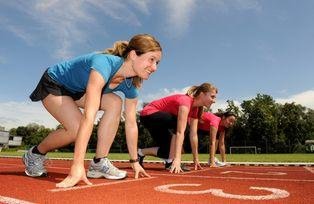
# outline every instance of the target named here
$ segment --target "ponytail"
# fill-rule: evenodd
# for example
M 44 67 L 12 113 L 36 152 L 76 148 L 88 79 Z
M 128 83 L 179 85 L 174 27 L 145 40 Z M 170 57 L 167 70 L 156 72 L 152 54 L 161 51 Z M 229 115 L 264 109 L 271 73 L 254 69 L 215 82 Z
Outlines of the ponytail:
M 204 83 L 198 86 L 193 86 L 189 88 L 186 94 L 186 95 L 190 96 L 194 98 L 200 95 L 201 92 L 205 93 L 215 90 L 217 94 L 218 93 L 218 89 L 216 87 L 209 83 Z M 198 110 L 198 119 L 201 119 L 204 111 L 204 107 L 199 107 Z
M 116 41 L 113 45 L 113 47 L 112 48 L 108 48 L 101 53 L 115 55 L 121 57 L 125 59 L 127 57 L 126 55 L 128 54 L 127 49 L 128 51 L 128 46 L 129 42 L 127 41 Z

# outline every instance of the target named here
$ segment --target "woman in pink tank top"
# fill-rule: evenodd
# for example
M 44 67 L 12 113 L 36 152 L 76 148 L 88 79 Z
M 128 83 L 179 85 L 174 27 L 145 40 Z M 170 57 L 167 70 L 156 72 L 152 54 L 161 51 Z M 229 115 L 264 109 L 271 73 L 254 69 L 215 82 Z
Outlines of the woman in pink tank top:
M 208 164 L 209 162 L 210 167 L 217 167 L 224 166 L 226 165 L 225 144 L 225 139 L 226 131 L 233 126 L 236 120 L 236 116 L 233 112 L 225 111 L 227 112 L 223 112 L 214 114 L 210 112 L 204 112 L 200 121 L 199 119 L 198 128 L 198 136 L 205 137 L 209 137 L 210 149 L 209 155 L 209 159 Z M 219 146 L 219 150 L 221 157 L 221 163 L 215 156 L 215 154 L 218 148 Z
M 197 128 L 198 120 L 202 115 L 204 106 L 209 108 L 216 100 L 217 88 L 208 83 L 204 83 L 199 86 L 194 86 L 190 88 L 186 94 L 177 94 L 162 98 L 154 101 L 145 106 L 140 115 L 141 122 L 145 128 L 147 128 L 157 146 L 138 150 L 138 155 L 141 165 L 143 165 L 143 160 L 146 155 L 156 156 L 165 160 L 165 167 L 172 173 L 178 173 L 182 171 L 181 160 L 181 154 L 184 137 L 184 133 L 186 128 L 188 119 L 191 121 L 191 138 L 197 139 Z M 197 152 L 197 146 L 192 146 L 195 167 L 200 168 Z

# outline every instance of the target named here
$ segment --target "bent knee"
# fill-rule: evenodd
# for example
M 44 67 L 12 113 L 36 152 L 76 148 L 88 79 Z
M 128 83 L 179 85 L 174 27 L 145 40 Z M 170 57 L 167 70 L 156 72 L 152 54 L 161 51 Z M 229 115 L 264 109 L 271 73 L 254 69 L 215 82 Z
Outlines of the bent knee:
M 66 128 L 64 128 L 64 129 L 69 138 L 72 138 L 70 139 L 74 142 L 76 140 L 78 133 L 79 128 L 79 124 L 77 124 L 70 127 Z
M 113 93 L 108 93 L 110 94 L 103 94 L 102 98 L 101 99 L 100 109 L 104 111 L 117 112 L 115 113 L 120 114 L 122 107 L 123 102 L 122 101 L 121 97 Z

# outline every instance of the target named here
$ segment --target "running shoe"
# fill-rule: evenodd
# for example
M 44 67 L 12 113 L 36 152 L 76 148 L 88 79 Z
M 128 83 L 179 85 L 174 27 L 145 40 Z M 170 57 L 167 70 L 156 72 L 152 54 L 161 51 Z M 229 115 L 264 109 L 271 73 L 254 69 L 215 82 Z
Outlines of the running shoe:
M 220 162 L 215 156 L 214 161 L 216 166 L 218 167 L 222 167 L 228 165 L 224 162 Z M 210 160 L 209 158 L 208 164 L 210 165 Z
M 218 167 L 222 167 L 227 165 L 225 164 L 227 163 L 218 161 L 216 163 L 215 161 L 215 165 Z
M 101 160 L 100 161 L 96 163 L 92 160 L 89 167 L 87 174 L 87 177 L 92 178 L 99 178 L 104 177 L 108 179 L 114 180 L 123 179 L 127 177 L 127 172 L 122 170 L 120 170 L 113 165 L 108 158 L 101 158 Z
M 32 177 L 36 177 L 47 176 L 47 172 L 44 165 L 45 165 L 46 157 L 47 156 L 43 155 L 32 153 L 32 151 L 35 146 L 34 146 L 26 152 L 23 156 L 22 159 L 25 166 L 25 174 L 28 176 Z

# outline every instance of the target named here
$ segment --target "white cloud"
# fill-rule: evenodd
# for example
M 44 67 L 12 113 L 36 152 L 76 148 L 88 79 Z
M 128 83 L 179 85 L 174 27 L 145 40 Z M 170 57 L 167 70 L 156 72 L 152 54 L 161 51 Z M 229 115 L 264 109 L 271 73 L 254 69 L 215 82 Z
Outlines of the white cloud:
M 62 1 L 54 0 L 56 1 L 35 1 L 33 5 L 32 5 L 28 14 L 36 21 L 45 27 L 46 32 L 47 35 L 52 34 L 52 38 L 56 40 L 57 49 L 55 53 L 55 58 L 68 58 L 72 56 L 71 49 L 73 45 L 77 43 L 81 44 L 86 42 L 88 37 L 85 29 L 81 28 L 82 25 L 94 25 L 96 21 L 95 17 L 91 15 L 86 11 L 86 7 L 84 6 L 82 1 L 68 1 L 65 3 Z
M 136 15 L 136 12 L 132 11 L 127 5 L 125 1 L 121 0 L 122 1 L 114 0 L 108 0 L 104 2 L 105 1 L 99 0 L 89 0 L 88 2 L 92 5 L 99 9 L 107 15 L 114 19 L 124 22 L 128 24 L 136 26 L 140 26 L 141 24 L 139 20 Z M 133 3 L 135 2 L 138 7 L 138 8 L 143 9 L 145 10 L 147 5 L 145 2 L 140 2 L 142 1 L 137 2 L 133 1 Z
M 22 102 L 7 102 L 3 103 L 0 103 L 0 126 L 3 126 L 8 130 L 12 128 L 15 128 L 19 126 L 25 126 L 29 124 L 30 123 L 36 123 L 40 125 L 44 125 L 45 127 L 54 128 L 58 125 L 57 121 L 50 116 L 50 115 L 44 108 L 41 104 L 42 103 Z
M 23 14 L 25 20 L 31 21 L 34 26 L 30 27 L 25 26 L 20 19 L 11 19 L 6 21 L 0 20 L 0 25 L 4 28 L 31 45 L 45 41 L 52 41 L 55 46 L 54 57 L 66 59 L 72 56 L 72 51 L 77 44 L 89 44 L 89 32 L 101 32 L 104 36 L 107 32 L 106 24 L 110 18 L 135 27 L 142 26 L 138 11 L 146 15 L 150 15 L 150 9 L 154 9 L 156 2 L 151 0 L 133 0 L 129 1 L 119 0 L 88 0 L 84 1 L 70 0 L 65 1 L 59 0 L 29 0 L 27 1 L 10 1 L 0 4 L 11 7 Z M 209 8 L 227 10 L 231 9 L 246 10 L 259 10 L 261 7 L 257 0 L 208 0 L 198 4 L 198 0 L 186 0 L 182 1 L 170 0 L 161 0 L 162 4 L 157 5 L 163 9 L 166 24 L 165 29 L 168 35 L 174 37 L 178 37 L 186 33 L 189 27 L 197 8 L 206 5 L 211 7 Z
M 136 15 L 136 12 L 131 10 L 123 0 L 109 0 L 105 1 L 99 0 L 88 0 L 84 1 L 70 0 L 66 1 L 56 0 L 30 0 L 28 1 L 14 1 L 3 4 L 15 9 L 23 14 L 25 20 L 32 21 L 34 28 L 27 27 L 18 20 L 14 19 L 0 20 L 0 24 L 2 28 L 7 30 L 23 40 L 29 44 L 31 44 L 40 40 L 48 41 L 52 41 L 55 46 L 54 57 L 64 59 L 72 57 L 72 51 L 77 44 L 89 44 L 89 32 L 92 32 L 88 28 L 92 27 L 94 32 L 101 32 L 102 36 L 106 33 L 106 29 L 105 25 L 108 18 L 106 16 L 124 23 L 136 26 L 142 25 Z M 132 1 L 136 8 L 143 12 L 148 13 L 148 1 L 138 1 L 134 0 Z
M 21 25 L 13 20 L 6 17 L 2 15 L 0 15 L 0 28 L 3 30 L 5 30 L 14 34 L 14 35 L 22 40 L 28 44 L 26 45 L 32 45 L 33 43 L 33 36 L 29 33 L 26 31 L 26 27 L 23 25 Z
M 149 14 L 149 8 L 148 4 L 152 2 L 152 0 L 131 0 L 131 1 L 139 10 L 145 14 Z
M 169 36 L 179 37 L 186 33 L 189 28 L 191 22 L 193 17 L 193 14 L 197 12 L 200 7 L 208 7 L 215 11 L 226 13 L 231 10 L 237 10 L 241 11 L 252 10 L 258 12 L 262 10 L 262 7 L 258 0 L 206 0 L 201 2 L 196 0 L 186 0 L 182 1 L 170 0 L 162 0 L 166 8 L 166 31 Z
M 242 10 L 250 10 L 261 11 L 262 9 L 262 7 L 258 0 L 206 0 L 206 1 L 211 7 L 212 8 L 222 12 L 228 12 L 228 11 L 233 9 Z
M 192 17 L 193 11 L 194 13 L 196 1 L 194 0 L 186 0 L 182 1 L 170 0 L 164 0 L 166 7 L 167 11 L 166 15 L 168 20 L 167 24 L 167 31 L 170 35 L 175 37 L 180 36 L 184 33 L 185 33 L 189 26 Z
M 83 1 L 70 0 L 65 2 L 57 0 L 31 0 L 27 1 L 12 1 L 6 5 L 13 8 L 17 11 L 21 13 L 23 17 L 23 21 L 20 19 L 11 18 L 1 22 L 7 30 L 23 40 L 30 45 L 44 41 L 52 41 L 51 45 L 55 45 L 55 51 L 54 56 L 58 58 L 67 58 L 71 56 L 71 49 L 74 44 L 87 41 L 87 31 L 79 27 L 88 24 L 94 24 L 95 18 L 86 12 L 86 6 L 83 6 Z M 34 26 L 29 27 L 24 25 L 25 21 L 31 22 Z
M 16 102 L 12 101 L 10 102 L 6 102 L 0 103 L 0 126 L 6 127 L 6 130 L 10 130 L 12 128 L 16 128 L 19 126 L 25 126 L 31 123 L 35 123 L 41 125 L 43 125 L 48 128 L 56 128 L 59 123 L 53 118 L 43 106 L 41 102 Z M 96 117 L 95 122 L 97 122 L 102 115 L 104 111 L 99 111 Z
M 29 45 L 33 45 L 34 41 L 32 40 L 34 40 L 31 34 L 27 32 L 21 27 L 16 25 L 10 24 L 11 25 L 6 24 L 5 27 L 6 25 L 7 30 L 11 32 L 16 36 L 24 41 Z
M 282 104 L 286 103 L 290 103 L 295 102 L 297 104 L 299 104 L 308 108 L 310 108 L 314 110 L 314 90 L 308 90 L 295 95 L 290 96 L 286 98 L 281 98 L 275 99 L 275 101 Z
M 242 10 L 253 10 L 260 11 L 262 8 L 258 1 L 259 0 L 232 0 L 227 3 L 233 2 L 235 7 L 236 8 Z

